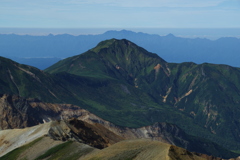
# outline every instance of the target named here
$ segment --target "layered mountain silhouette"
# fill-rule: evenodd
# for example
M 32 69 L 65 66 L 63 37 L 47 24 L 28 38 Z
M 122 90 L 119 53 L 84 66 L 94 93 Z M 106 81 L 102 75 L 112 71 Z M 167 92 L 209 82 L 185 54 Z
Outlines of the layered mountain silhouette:
M 212 40 L 200 38 L 196 38 L 194 39 L 177 37 L 171 34 L 164 36 L 149 34 L 138 32 L 138 33 L 126 30 L 119 31 L 108 31 L 102 34 L 96 35 L 83 35 L 75 36 L 66 34 L 60 35 L 37 36 L 6 34 L 0 34 L 0 52 L 2 56 L 11 58 L 17 62 L 34 66 L 43 69 L 51 65 L 61 59 L 80 54 L 96 46 L 101 41 L 113 38 L 120 39 L 127 39 L 144 48 L 152 52 L 157 54 L 169 62 L 174 62 L 179 63 L 188 61 L 198 63 L 198 64 L 206 62 L 220 64 L 226 64 L 237 67 L 240 67 L 238 62 L 240 49 L 240 41 L 238 38 L 224 37 L 216 40 Z
M 62 60 L 44 71 L 29 66 L 23 65 L 2 57 L 0 61 L 0 71 L 3 76 L 0 77 L 0 90 L 2 94 L 1 102 L 5 103 L 6 108 L 1 111 L 7 119 L 1 119 L 2 129 L 19 127 L 19 128 L 31 126 L 48 121 L 49 116 L 54 117 L 49 120 L 55 120 L 60 119 L 65 116 L 70 118 L 75 109 L 78 114 L 78 107 L 75 106 L 70 109 L 69 114 L 62 114 L 63 110 L 59 106 L 54 109 L 60 112 L 53 112 L 52 108 L 57 105 L 51 103 L 64 103 L 77 105 L 110 122 L 119 127 L 138 128 L 155 124 L 157 126 L 156 122 L 168 122 L 160 125 L 173 126 L 164 128 L 167 132 L 168 128 L 177 128 L 177 133 L 170 129 L 169 134 L 175 133 L 172 143 L 192 151 L 214 155 L 218 157 L 231 158 L 237 156 L 224 150 L 219 145 L 230 150 L 239 150 L 240 140 L 239 117 L 238 119 L 239 111 L 238 107 L 240 96 L 240 86 L 238 83 L 240 79 L 240 69 L 225 65 L 205 64 L 198 65 L 194 63 L 168 63 L 157 55 L 149 52 L 133 43 L 125 39 L 121 40 L 111 39 L 100 43 L 94 48 L 82 54 Z M 53 104 L 43 109 L 35 104 L 41 101 Z M 15 122 L 17 119 L 21 119 L 20 123 Z M 18 95 L 16 98 L 8 95 Z M 27 100 L 18 96 L 32 99 Z M 175 137 L 181 137 L 178 141 Z M 34 117 L 30 114 L 39 115 Z M 65 104 L 65 108 L 70 107 Z M 187 143 L 196 145 L 188 145 Z

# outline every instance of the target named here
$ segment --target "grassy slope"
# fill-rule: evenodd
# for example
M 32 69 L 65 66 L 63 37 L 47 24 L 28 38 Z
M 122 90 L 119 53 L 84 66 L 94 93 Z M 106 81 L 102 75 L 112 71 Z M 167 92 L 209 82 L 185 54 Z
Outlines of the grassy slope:
M 211 132 L 210 136 L 204 135 L 208 138 L 211 137 L 211 138 L 219 136 L 220 137 L 225 137 L 222 143 L 225 143 L 224 146 L 227 146 L 227 141 L 239 141 L 239 133 L 240 129 L 238 125 L 240 121 L 237 115 L 239 115 L 240 111 L 238 106 L 240 97 L 239 90 L 240 92 L 240 87 L 238 83 L 237 83 L 240 79 L 240 70 L 229 66 L 221 65 L 205 64 L 197 65 L 188 63 L 190 64 L 172 64 L 171 69 L 178 71 L 174 74 L 177 75 L 172 84 L 174 89 L 169 95 L 169 102 L 179 110 L 189 116 L 195 124 L 202 126 Z M 190 90 L 192 90 L 191 94 L 183 98 L 178 102 L 174 101 L 174 97 L 180 97 Z M 192 65 L 188 69 L 182 68 L 188 65 Z M 197 134 L 198 131 L 192 131 L 192 133 Z
M 14 151 L 12 151 L 1 157 L 0 158 L 2 160 L 16 160 L 21 154 L 22 153 L 28 149 L 32 147 L 37 143 L 42 140 L 43 137 L 41 137 L 37 139 L 28 144 L 13 150 Z
M 19 96 L 31 98 L 38 98 L 38 99 L 50 102 L 51 101 L 57 102 L 61 102 L 63 97 L 68 98 L 66 99 L 71 99 L 71 96 L 69 96 L 69 92 L 65 89 L 63 84 L 59 81 L 49 74 L 42 71 L 36 68 L 30 66 L 24 65 L 19 64 L 6 58 L 0 57 L 0 75 L 1 73 L 0 82 L 0 92 L 3 93 L 14 94 L 18 94 Z
M 46 142 L 45 141 L 46 137 L 41 137 L 30 143 L 14 150 L 1 157 L 0 158 L 2 160 L 28 160 L 33 159 L 38 160 L 45 159 L 49 160 L 58 159 L 66 160 L 65 159 L 77 160 L 79 157 L 84 156 L 97 149 L 95 149 L 89 146 L 75 142 L 70 141 L 62 142 L 58 145 L 54 144 L 53 140 L 49 139 L 48 140 L 48 141 L 52 141 L 52 143 L 46 146 Z M 38 150 L 34 149 L 39 147 L 39 144 L 42 148 Z
M 203 158 L 193 155 L 189 156 L 188 154 L 182 154 L 185 150 L 181 148 L 177 148 L 172 149 L 171 153 L 169 152 L 171 145 L 162 143 L 160 142 L 145 140 L 133 140 L 129 141 L 123 141 L 116 144 L 112 146 L 94 153 L 84 158 L 84 160 L 117 160 L 122 159 L 129 160 L 134 159 L 138 160 L 145 159 L 158 160 L 156 159 L 166 160 L 170 159 L 170 160 L 174 159 L 185 160 L 191 159 L 198 160 L 202 160 Z
M 52 160 L 56 159 L 63 160 L 69 159 L 74 160 L 80 159 L 87 160 L 104 160 L 133 159 L 152 159 L 150 160 L 159 159 L 165 159 L 176 160 L 174 159 L 183 160 L 201 160 L 205 159 L 193 153 L 191 153 L 184 149 L 174 146 L 156 141 L 146 140 L 141 139 L 135 140 L 122 141 L 102 150 L 98 150 L 83 144 L 77 142 L 67 141 L 54 146 L 42 147 L 45 148 L 44 152 L 37 150 L 31 153 L 34 147 L 42 143 L 46 137 L 42 137 L 28 144 L 16 149 L 12 151 L 0 158 L 2 160 L 28 160 L 32 159 L 39 160 L 43 159 L 48 160 Z
M 84 144 L 82 144 L 76 143 L 78 142 L 67 141 L 48 150 L 43 154 L 37 157 L 35 160 L 53 160 L 57 159 L 60 160 L 64 160 L 68 159 L 75 160 L 80 159 L 78 158 L 84 156 L 88 154 L 94 150 L 94 148 L 86 147 L 79 147 Z

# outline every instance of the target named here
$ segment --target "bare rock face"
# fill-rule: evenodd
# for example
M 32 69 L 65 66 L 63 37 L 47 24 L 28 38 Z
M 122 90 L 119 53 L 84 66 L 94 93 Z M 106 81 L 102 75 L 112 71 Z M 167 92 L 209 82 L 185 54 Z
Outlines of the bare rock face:
M 120 141 L 124 140 L 124 138 L 117 135 L 106 128 L 100 124 L 90 124 L 86 122 L 73 118 L 68 121 L 68 127 L 71 128 L 72 132 L 83 141 L 88 144 L 96 148 L 102 149 L 107 147 Z
M 12 129 L 4 130 L 0 131 L 0 156 L 1 156 L 17 148 L 25 145 L 30 143 L 35 140 L 42 137 L 50 137 L 52 140 L 60 142 L 69 141 L 73 141 L 82 143 L 86 144 L 95 148 L 102 149 L 112 145 L 125 139 L 115 134 L 102 126 L 96 126 L 80 120 L 74 118 L 67 121 L 62 120 L 56 121 L 52 121 L 47 123 L 21 129 Z
M 104 127 L 100 125 L 93 125 L 83 121 L 74 118 L 67 121 L 63 121 L 63 120 L 59 121 L 55 121 L 51 122 L 51 126 L 48 133 L 48 136 L 55 140 L 65 141 L 67 140 L 71 140 L 76 141 L 87 144 L 96 148 L 101 149 L 105 148 L 120 141 L 124 140 L 125 139 L 115 134 Z
M 4 94 L 5 95 L 0 95 L 0 115 L 1 113 L 0 122 L 0 129 L 20 128 L 31 126 L 38 124 L 43 121 L 36 116 L 37 117 L 32 116 L 36 111 L 31 107 L 30 106 L 29 101 L 27 101 L 24 99 L 18 96 L 11 96 Z
M 57 120 L 81 117 L 82 120 L 86 119 L 90 116 L 96 117 L 96 116 L 85 110 L 77 106 L 69 104 L 60 104 L 44 103 L 36 99 L 26 99 L 15 95 L 11 96 L 13 95 L 2 94 L 1 96 L 0 94 L 0 129 L 5 129 L 22 128 L 34 126 L 43 123 L 55 120 Z

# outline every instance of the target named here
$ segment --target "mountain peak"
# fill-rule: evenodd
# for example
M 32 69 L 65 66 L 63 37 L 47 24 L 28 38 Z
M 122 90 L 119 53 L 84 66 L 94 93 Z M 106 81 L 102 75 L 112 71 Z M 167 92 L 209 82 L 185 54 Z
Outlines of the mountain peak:
M 118 60 L 123 61 L 128 61 L 132 59 L 133 61 L 139 60 L 139 57 L 149 57 L 158 59 L 162 59 L 160 60 L 165 63 L 165 61 L 156 54 L 154 53 L 149 52 L 143 48 L 130 41 L 126 39 L 116 39 L 112 38 L 114 39 L 106 40 L 101 42 L 94 48 L 90 50 L 102 56 L 107 56 L 108 58 L 112 57 L 113 58 L 112 56 L 117 57 Z M 119 59 L 121 55 L 122 59 Z
M 175 37 L 172 33 L 168 33 L 170 34 L 166 35 L 166 37 L 172 37 L 170 38 Z
M 125 39 L 119 39 L 121 40 L 117 39 L 113 38 L 113 39 L 106 40 L 101 42 L 95 47 L 92 49 L 90 50 L 95 52 L 96 52 L 96 53 L 100 51 L 102 49 L 110 48 L 111 46 L 116 48 L 117 46 L 117 48 L 120 47 L 129 47 L 127 46 L 132 45 L 132 47 L 138 47 L 137 45 L 130 41 Z M 140 46 L 139 48 L 141 48 Z
M 125 35 L 134 34 L 135 32 L 128 30 L 127 30 L 124 29 L 119 31 L 115 30 L 111 30 L 104 33 L 105 34 L 109 35 L 107 34 L 112 35 L 114 35 L 112 34 L 117 35 Z
M 107 48 L 117 40 L 118 39 L 113 39 L 115 38 L 111 39 L 108 40 L 102 41 L 100 43 L 99 42 L 97 46 L 90 50 L 95 52 L 96 52 L 96 53 L 100 51 L 101 49 L 106 48 Z
M 149 74 L 153 71 L 155 66 L 161 67 L 161 69 L 165 69 L 166 62 L 161 58 L 157 54 L 151 53 L 141 47 L 138 46 L 132 42 L 125 39 L 117 40 L 119 39 L 112 39 L 106 40 L 101 42 L 94 48 L 84 53 L 74 57 L 69 58 L 65 60 L 59 62 L 47 69 L 48 73 L 66 72 L 77 75 L 89 75 L 101 78 L 105 77 L 117 79 L 122 79 L 126 80 L 132 84 L 134 84 L 134 78 L 135 78 L 141 75 L 145 75 Z

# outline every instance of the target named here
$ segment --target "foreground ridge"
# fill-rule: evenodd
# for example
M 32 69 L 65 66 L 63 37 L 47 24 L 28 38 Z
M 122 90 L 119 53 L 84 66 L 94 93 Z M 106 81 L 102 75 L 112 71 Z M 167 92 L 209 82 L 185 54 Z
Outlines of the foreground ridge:
M 16 129 L 0 131 L 0 137 L 4 142 L 1 146 L 0 158 L 3 160 L 8 159 L 8 160 L 15 159 L 13 160 L 24 159 L 28 160 L 33 159 L 50 159 L 54 158 L 69 159 L 79 159 L 86 160 L 95 158 L 108 160 L 113 159 L 130 159 L 134 157 L 136 159 L 157 159 L 176 160 L 174 159 L 185 160 L 223 160 L 223 159 L 205 155 L 203 154 L 189 152 L 185 149 L 161 142 L 145 139 L 124 140 L 119 142 L 113 141 L 112 137 L 116 138 L 116 135 L 113 134 L 108 130 L 105 135 L 102 129 L 94 130 L 94 126 L 90 125 L 85 122 L 74 119 L 67 121 L 54 121 L 28 128 L 22 129 Z M 24 137 L 24 141 L 20 139 Z M 238 160 L 238 158 L 230 160 Z M 98 149 L 104 147 L 104 149 Z

